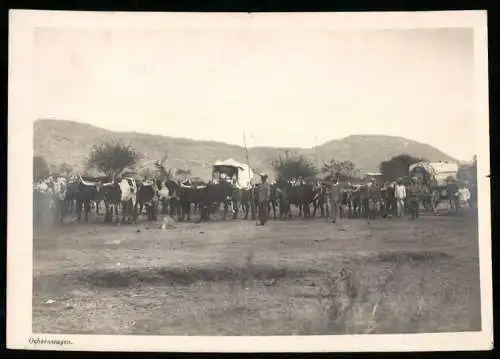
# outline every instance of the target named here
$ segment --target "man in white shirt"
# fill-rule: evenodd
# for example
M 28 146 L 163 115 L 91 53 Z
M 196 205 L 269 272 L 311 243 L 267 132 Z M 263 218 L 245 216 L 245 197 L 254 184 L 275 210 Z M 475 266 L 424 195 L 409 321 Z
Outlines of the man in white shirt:
M 397 216 L 399 217 L 403 216 L 404 212 L 404 202 L 406 198 L 406 188 L 404 184 L 403 184 L 401 180 L 398 180 L 395 189 L 394 195 L 395 195 L 397 210 Z
M 459 201 L 459 207 L 465 206 L 465 204 L 469 204 L 470 202 L 471 196 L 470 192 L 466 186 L 465 185 L 461 185 L 458 191 Z

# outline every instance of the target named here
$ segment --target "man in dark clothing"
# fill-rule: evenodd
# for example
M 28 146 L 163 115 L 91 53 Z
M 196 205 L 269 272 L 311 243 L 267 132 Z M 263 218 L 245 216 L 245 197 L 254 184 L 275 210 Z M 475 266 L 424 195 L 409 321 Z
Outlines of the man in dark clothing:
M 267 181 L 268 175 L 262 172 L 261 177 L 262 182 L 260 185 L 258 190 L 259 192 L 258 197 L 259 209 L 259 213 L 260 225 L 266 225 L 268 218 L 268 209 L 269 205 L 270 193 L 271 189 L 269 184 Z
M 452 179 L 451 177 L 447 179 L 447 194 L 449 199 L 450 205 L 450 209 L 455 212 L 459 212 L 460 205 L 458 193 L 458 185 L 457 181 L 453 178 Z
M 413 177 L 410 183 L 410 185 L 408 191 L 408 201 L 411 213 L 411 220 L 415 219 L 419 217 L 419 196 L 421 192 L 421 187 L 419 183 L 418 178 L 414 177 Z
M 379 187 L 376 183 L 371 183 L 368 188 L 368 202 L 367 215 L 369 220 L 375 220 L 380 210 L 381 196 L 381 191 Z
M 351 215 L 350 204 L 350 186 L 347 182 L 343 187 L 341 191 L 340 208 L 340 218 L 346 218 Z
M 386 198 L 387 204 L 386 206 L 387 210 L 388 215 L 389 213 L 395 215 L 395 206 L 396 208 L 395 193 L 394 184 L 390 182 L 387 186 L 386 193 Z
M 332 185 L 331 192 L 329 197 L 330 201 L 330 209 L 331 219 L 332 223 L 336 223 L 339 211 L 339 207 L 342 193 L 340 183 L 339 185 L 338 181 Z

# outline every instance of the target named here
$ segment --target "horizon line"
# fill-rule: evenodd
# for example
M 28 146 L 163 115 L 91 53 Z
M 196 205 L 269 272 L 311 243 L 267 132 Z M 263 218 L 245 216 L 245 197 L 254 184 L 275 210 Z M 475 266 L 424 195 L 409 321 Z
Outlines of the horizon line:
M 445 155 L 458 162 L 466 162 L 470 160 L 459 159 L 445 152 L 439 148 L 430 144 L 418 141 L 407 137 L 390 135 L 360 133 L 352 134 L 339 138 L 334 138 L 317 145 L 310 147 L 291 146 L 287 147 L 270 145 L 250 146 L 246 146 L 249 149 L 260 149 L 264 148 L 283 149 L 312 150 L 334 141 L 341 141 L 350 137 L 361 136 L 383 137 L 390 138 L 409 140 L 417 144 L 429 146 L 439 151 Z M 131 131 L 113 130 L 76 120 L 63 119 L 57 118 L 36 118 L 34 122 L 41 121 L 54 121 L 69 122 L 84 125 L 106 131 L 125 134 L 134 134 L 154 136 L 191 141 L 207 142 L 214 143 L 223 144 L 236 147 L 245 148 L 244 144 L 235 144 L 222 141 L 205 139 L 197 139 L 186 137 L 175 137 L 161 134 Z M 250 133 L 243 131 L 242 134 L 247 135 Z

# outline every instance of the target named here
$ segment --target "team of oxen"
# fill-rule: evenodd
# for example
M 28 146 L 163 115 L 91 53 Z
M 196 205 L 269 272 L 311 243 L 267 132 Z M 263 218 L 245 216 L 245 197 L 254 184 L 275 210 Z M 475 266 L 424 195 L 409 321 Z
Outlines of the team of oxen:
M 136 223 L 139 216 L 146 212 L 148 220 L 155 221 L 158 213 L 168 214 L 179 221 L 190 220 L 192 212 L 199 212 L 201 221 L 206 220 L 222 206 L 224 220 L 230 212 L 233 218 L 256 218 L 258 205 L 258 184 L 248 188 L 239 188 L 228 182 L 184 182 L 177 180 L 160 180 L 138 181 L 132 178 L 123 177 L 112 180 L 106 177 L 93 178 L 89 177 L 73 176 L 72 178 L 58 177 L 43 181 L 35 186 L 35 192 L 44 192 L 52 197 L 51 206 L 54 210 L 56 222 L 62 223 L 67 214 L 76 214 L 77 221 L 88 221 L 90 211 L 95 210 L 97 215 L 104 214 L 105 222 L 123 222 Z M 291 205 L 299 209 L 299 216 L 307 218 L 315 217 L 318 212 L 321 217 L 329 216 L 328 199 L 329 186 L 316 182 L 310 183 L 272 182 L 268 213 L 275 219 L 292 219 Z M 356 186 L 343 186 L 339 207 L 341 217 L 374 217 L 386 214 L 395 206 L 394 193 L 376 184 L 369 185 L 365 184 Z M 104 206 L 104 213 L 99 213 L 102 202 Z

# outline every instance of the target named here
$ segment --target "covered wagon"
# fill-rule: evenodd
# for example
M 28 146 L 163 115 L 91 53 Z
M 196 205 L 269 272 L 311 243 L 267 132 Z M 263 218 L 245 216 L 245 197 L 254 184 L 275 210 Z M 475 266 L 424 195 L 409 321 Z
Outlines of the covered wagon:
M 212 180 L 215 182 L 227 181 L 235 185 L 239 188 L 245 188 L 249 187 L 251 183 L 254 183 L 257 177 L 253 171 L 247 164 L 241 163 L 231 158 L 221 161 L 216 161 L 212 168 Z
M 253 184 L 257 183 L 257 179 L 260 179 L 247 164 L 239 162 L 231 158 L 223 161 L 216 161 L 213 166 L 212 171 L 212 180 L 216 187 L 227 188 L 225 187 L 229 184 L 231 188 L 225 203 L 226 206 L 232 203 L 233 213 L 233 218 L 237 217 L 241 203 L 248 200 L 248 196 L 252 197 L 252 191 L 249 190 Z M 252 208 L 252 213 L 254 213 L 253 202 L 250 198 L 250 205 Z
M 423 161 L 414 164 L 409 167 L 409 173 L 410 177 L 416 177 L 420 178 L 425 190 L 425 194 L 429 197 L 427 202 L 432 206 L 432 210 L 434 211 L 438 203 L 443 200 L 450 200 L 448 190 L 450 181 L 456 181 L 458 176 L 459 168 L 458 163 L 452 162 L 431 162 Z

